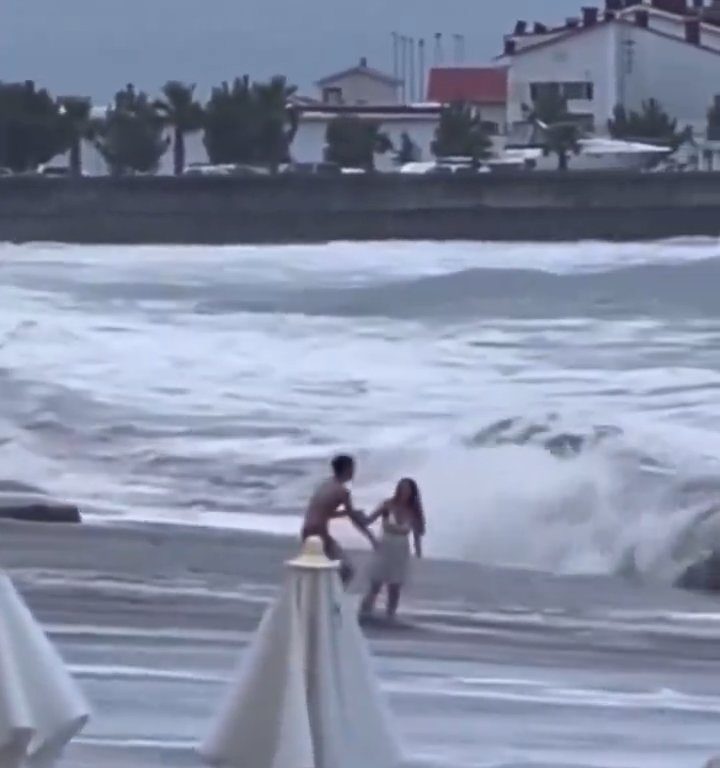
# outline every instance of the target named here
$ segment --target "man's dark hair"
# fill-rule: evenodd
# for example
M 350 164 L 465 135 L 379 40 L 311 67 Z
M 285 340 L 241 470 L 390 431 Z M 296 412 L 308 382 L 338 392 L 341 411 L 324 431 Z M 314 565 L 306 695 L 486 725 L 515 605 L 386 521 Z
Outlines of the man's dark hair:
M 341 454 L 334 457 L 331 462 L 331 466 L 334 474 L 337 477 L 345 474 L 353 469 L 355 462 L 352 456 L 345 454 Z

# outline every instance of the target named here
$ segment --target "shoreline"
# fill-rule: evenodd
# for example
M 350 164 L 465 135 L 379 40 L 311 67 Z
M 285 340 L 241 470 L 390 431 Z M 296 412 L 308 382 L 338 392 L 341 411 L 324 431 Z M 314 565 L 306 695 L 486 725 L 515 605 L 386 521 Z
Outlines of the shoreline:
M 654 585 L 636 585 L 615 578 L 565 577 L 442 561 L 420 562 L 400 611 L 411 627 L 394 631 L 375 629 L 366 632 L 377 670 L 410 760 L 448 768 L 467 764 L 481 751 L 497 766 L 551 765 L 558 754 L 578 767 L 596 765 L 597 751 L 620 750 L 608 764 L 639 764 L 656 755 L 656 728 L 666 728 L 666 763 L 702 765 L 714 750 L 705 720 L 715 718 L 713 676 L 720 637 L 716 601 Z M 0 562 L 60 651 L 95 709 L 90 725 L 69 749 L 59 768 L 152 768 L 199 765 L 192 747 L 203 735 L 237 663 L 282 579 L 283 561 L 298 550 L 295 540 L 274 536 L 165 526 L 90 524 L 61 527 L 0 522 Z M 577 739 L 591 723 L 598 744 Z M 652 693 L 664 689 L 680 692 L 668 702 Z M 520 718 L 533 724 L 520 736 L 516 727 Z M 640 691 L 637 703 L 627 703 L 628 690 Z M 634 710 L 632 731 L 626 727 L 628 705 Z M 616 704 L 596 702 L 600 690 Z M 366 556 L 353 552 L 361 573 Z
M 720 173 L 657 174 L 636 172 L 534 172 L 472 177 L 450 177 L 371 174 L 336 178 L 254 177 L 151 177 L 58 179 L 27 177 L 0 178 L 0 240 L 17 243 L 60 242 L 79 244 L 181 244 L 202 245 L 321 243 L 339 240 L 363 242 L 391 240 L 545 242 L 586 240 L 641 241 L 680 237 L 720 235 Z

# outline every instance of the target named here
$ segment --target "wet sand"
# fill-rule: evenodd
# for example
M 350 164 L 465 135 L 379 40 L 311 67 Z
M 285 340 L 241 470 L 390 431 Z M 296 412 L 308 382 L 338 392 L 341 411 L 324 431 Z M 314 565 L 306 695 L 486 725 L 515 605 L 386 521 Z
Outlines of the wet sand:
M 404 607 L 410 629 L 367 631 L 377 667 L 411 762 L 447 766 L 666 766 L 699 768 L 720 746 L 717 737 L 720 697 L 716 680 L 720 643 L 720 613 L 716 599 L 608 578 L 561 578 L 532 573 L 431 561 L 420 563 Z M 92 723 L 68 751 L 60 768 L 180 766 L 198 765 L 192 747 L 203 735 L 228 678 L 281 579 L 283 560 L 297 548 L 292 540 L 258 535 L 165 526 L 98 526 L 58 527 L 0 523 L 0 561 L 59 647 L 96 710 Z

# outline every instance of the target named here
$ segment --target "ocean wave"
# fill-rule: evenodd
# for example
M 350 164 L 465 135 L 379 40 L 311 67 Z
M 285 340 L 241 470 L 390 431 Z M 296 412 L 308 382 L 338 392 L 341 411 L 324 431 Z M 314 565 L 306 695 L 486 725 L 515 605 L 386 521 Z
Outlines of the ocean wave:
M 668 244 L 337 244 L 291 248 L 55 248 L 1 246 L 0 327 L 2 410 L 0 414 L 0 456 L 4 477 L 79 504 L 91 516 L 229 525 L 275 517 L 289 525 L 333 451 L 350 450 L 361 458 L 358 495 L 369 506 L 388 494 L 400 474 L 416 474 L 425 492 L 430 520 L 429 551 L 435 555 L 567 573 L 617 573 L 666 580 L 718 538 L 714 502 L 719 498 L 720 412 L 717 407 L 719 242 L 689 241 Z
M 433 555 L 482 563 L 527 568 L 564 574 L 610 574 L 671 582 L 713 546 L 720 546 L 720 482 L 706 471 L 688 475 L 664 455 L 656 455 L 613 425 L 590 425 L 583 430 L 570 430 L 556 414 L 541 422 L 509 417 L 484 427 L 453 448 L 430 452 L 403 466 L 402 470 L 421 479 L 427 506 L 432 512 L 427 548 Z
M 660 315 L 664 317 L 717 318 L 720 314 L 715 287 L 720 278 L 720 257 L 705 260 L 666 264 L 616 265 L 605 271 L 573 273 L 561 273 L 515 268 L 468 268 L 450 273 L 399 279 L 365 285 L 340 285 L 235 289 L 231 295 L 197 299 L 192 310 L 201 315 L 221 315 L 241 313 L 276 314 L 340 317 L 381 317 L 397 319 L 460 318 L 551 318 L 568 317 L 617 318 Z

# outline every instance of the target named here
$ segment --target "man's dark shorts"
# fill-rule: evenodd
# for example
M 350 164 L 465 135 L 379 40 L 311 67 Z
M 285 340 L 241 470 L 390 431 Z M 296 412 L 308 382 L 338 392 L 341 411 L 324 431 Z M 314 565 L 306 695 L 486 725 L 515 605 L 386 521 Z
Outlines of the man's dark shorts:
M 351 582 L 355 574 L 355 570 L 349 558 L 339 543 L 332 536 L 325 532 L 315 531 L 306 528 L 302 533 L 302 539 L 304 540 L 312 536 L 317 536 L 323 540 L 323 546 L 326 557 L 331 560 L 339 563 L 339 572 L 342 582 L 346 586 Z

